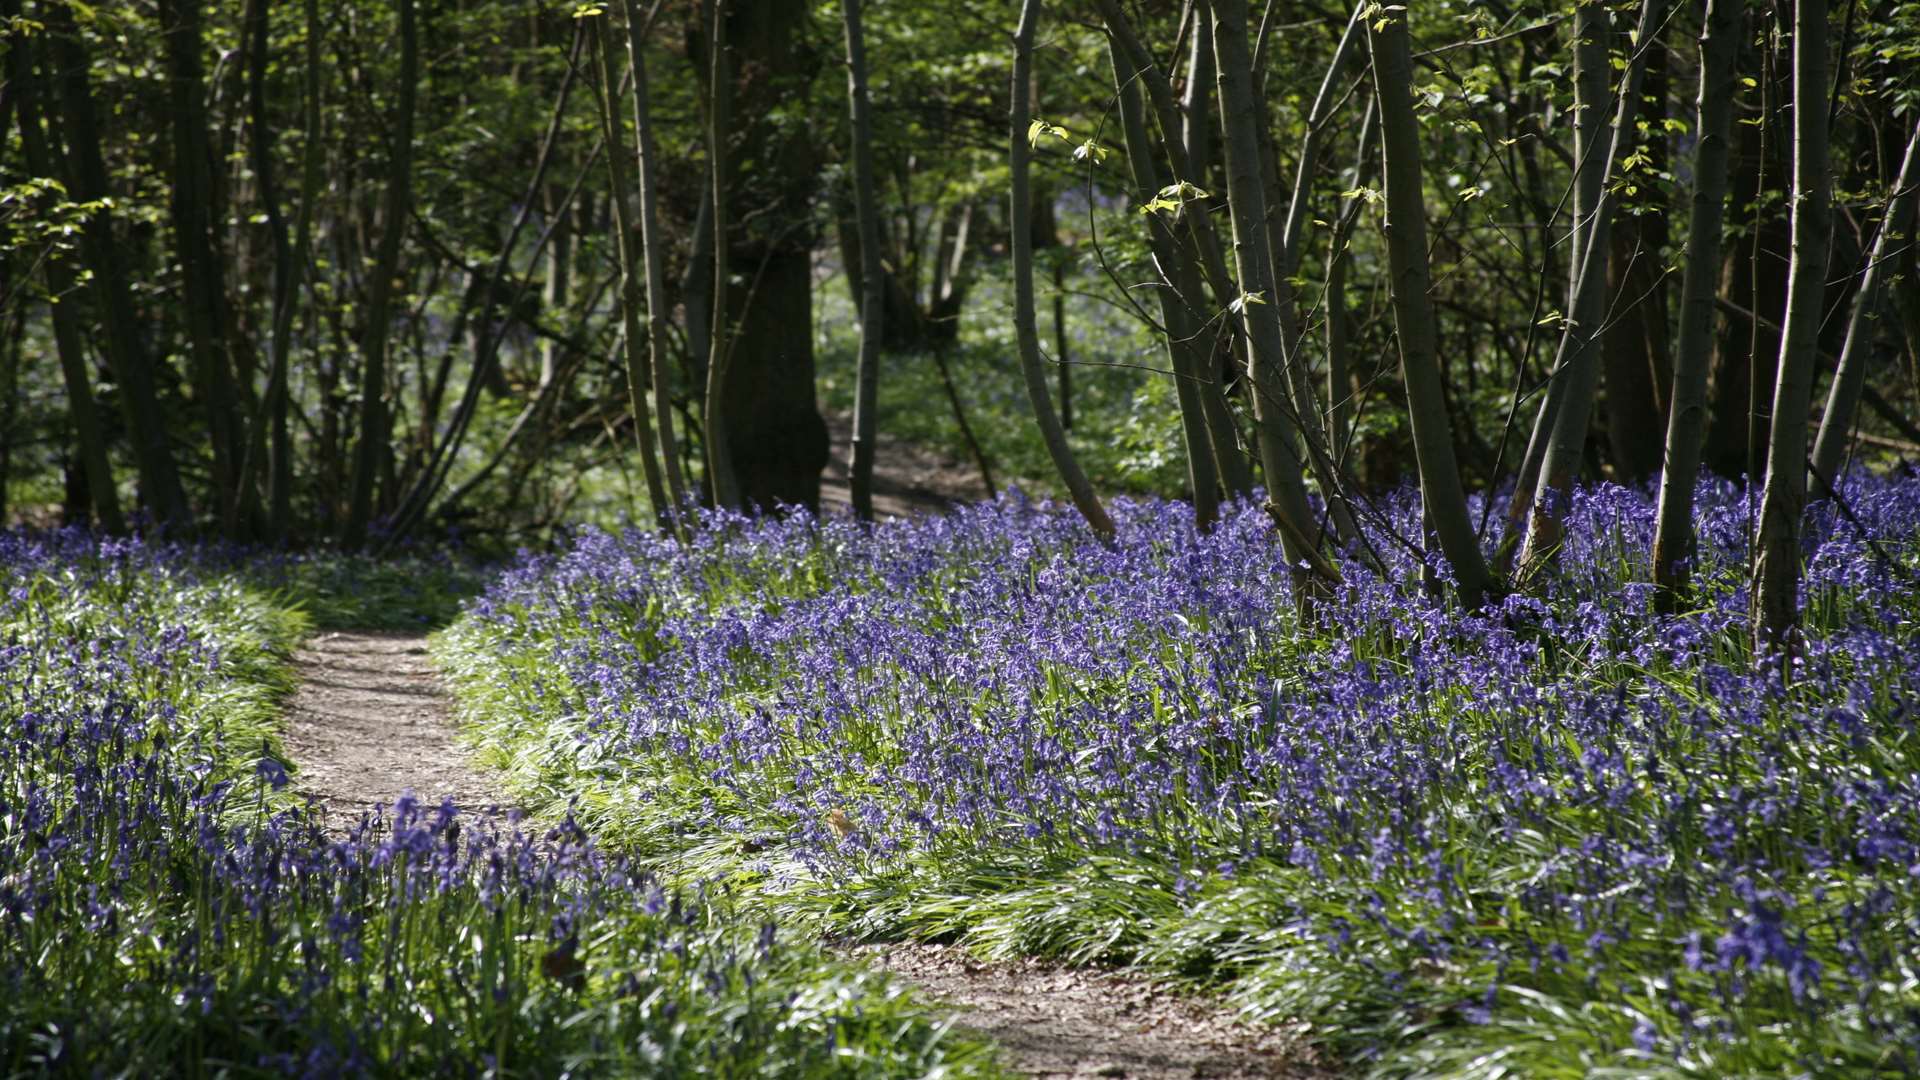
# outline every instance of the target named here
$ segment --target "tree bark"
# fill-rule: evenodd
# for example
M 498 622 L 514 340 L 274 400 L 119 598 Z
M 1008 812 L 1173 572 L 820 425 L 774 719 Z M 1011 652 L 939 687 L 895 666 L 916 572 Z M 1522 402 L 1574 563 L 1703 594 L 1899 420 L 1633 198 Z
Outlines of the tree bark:
M 1203 531 L 1211 530 L 1219 516 L 1219 485 L 1214 452 L 1201 399 L 1202 380 L 1212 377 L 1204 370 L 1213 355 L 1172 284 L 1164 281 L 1154 290 L 1165 333 L 1165 342 L 1179 406 L 1196 526 Z M 1110 45 L 1122 130 L 1135 196 L 1150 199 L 1164 184 L 1151 152 L 1135 70 L 1117 45 Z M 1150 214 L 1148 222 L 1150 250 L 1157 266 L 1170 269 L 1178 258 L 1172 225 L 1160 214 Z
M 727 0 L 706 0 L 708 88 L 707 130 L 708 172 L 711 185 L 712 285 L 709 294 L 711 328 L 708 337 L 708 360 L 704 418 L 707 473 L 711 496 L 716 506 L 732 509 L 741 507 L 741 495 L 731 452 L 731 440 L 727 420 L 727 387 L 732 345 L 729 334 L 730 282 L 728 220 L 730 155 L 728 145 L 732 82 L 725 41 Z
M 362 396 L 348 513 L 342 541 L 349 549 L 364 545 L 374 512 L 375 490 L 383 457 L 389 453 L 392 418 L 385 399 L 391 310 L 412 201 L 412 161 L 419 60 L 414 0 L 396 0 L 400 40 L 399 83 L 380 235 L 368 290 L 361 387 Z
M 1829 170 L 1827 107 L 1827 6 L 1824 0 L 1797 0 L 1793 14 L 1793 165 L 1792 260 L 1767 449 L 1766 473 L 1754 546 L 1756 560 L 1751 581 L 1751 615 L 1756 650 L 1791 649 L 1798 618 L 1798 592 L 1801 575 L 1801 520 L 1805 504 L 1808 413 L 1823 304 L 1826 266 L 1831 237 L 1831 176 Z
M 860 521 L 873 520 L 873 480 L 878 372 L 885 325 L 885 271 L 881 260 L 879 212 L 875 187 L 871 121 L 860 0 L 841 0 L 847 64 L 854 200 L 861 259 L 860 343 L 857 372 L 850 469 L 850 495 L 853 512 Z
M 1707 417 L 1707 384 L 1711 361 L 1734 98 L 1737 87 L 1738 38 L 1744 0 L 1710 0 L 1699 44 L 1700 76 L 1696 113 L 1697 138 L 1691 163 L 1694 180 L 1668 418 L 1656 516 L 1653 565 L 1659 605 L 1667 611 L 1677 610 L 1688 589 L 1694 542 L 1692 512 Z
M 1077 509 L 1097 536 L 1110 540 L 1116 528 L 1070 448 L 1050 398 L 1047 379 L 1039 349 L 1033 278 L 1032 200 L 1030 186 L 1030 105 L 1033 41 L 1042 8 L 1041 0 L 1023 0 L 1015 36 L 1011 83 L 1009 162 L 1009 217 L 1012 269 L 1015 299 L 1014 318 L 1019 357 L 1030 402 L 1045 445 Z
M 686 508 L 688 492 L 672 415 L 672 382 L 667 343 L 670 331 L 663 255 L 668 244 L 659 227 L 657 166 L 658 152 L 652 120 L 649 85 L 642 36 L 659 10 L 659 1 L 644 21 L 640 20 L 639 0 L 627 0 L 628 53 L 632 78 L 632 96 L 636 133 L 639 230 L 647 309 L 648 363 L 651 375 L 658 432 L 668 493 L 675 514 Z
M 1247 368 L 1271 513 L 1279 524 L 1292 561 L 1314 558 L 1313 538 L 1318 531 L 1304 487 L 1299 413 L 1287 379 L 1289 349 L 1280 315 L 1285 300 L 1277 287 L 1267 225 L 1267 214 L 1244 0 L 1214 0 L 1212 29 L 1223 124 L 1223 145 L 1239 294 L 1233 302 L 1247 328 Z
M 708 414 L 722 418 L 722 432 L 707 431 L 709 441 L 724 444 L 739 503 L 767 508 L 785 504 L 818 510 L 821 473 L 832 455 L 827 428 L 817 408 L 812 332 L 813 200 L 820 164 L 805 125 L 778 122 L 784 104 L 797 100 L 814 81 L 814 53 L 809 49 L 810 7 L 781 0 L 729 0 L 720 39 L 728 44 L 712 67 L 722 75 L 711 114 L 735 119 L 718 130 L 732 134 L 733 146 L 717 139 L 726 205 L 715 207 L 716 239 L 728 248 L 716 262 L 716 311 L 726 311 L 727 340 L 716 334 L 711 348 L 723 389 L 709 397 Z
M 184 281 L 184 304 L 192 362 L 194 391 L 206 422 L 211 452 L 213 494 L 223 531 L 236 539 L 243 533 L 250 510 L 240 470 L 242 440 L 225 318 L 224 274 L 220 252 L 215 251 L 207 209 L 214 200 L 201 53 L 203 45 L 200 0 L 162 0 L 160 11 L 169 79 L 173 164 L 170 182 L 171 215 Z
M 1386 189 L 1386 231 L 1393 306 L 1423 504 L 1456 580 L 1463 605 L 1478 608 L 1491 584 L 1461 483 L 1438 364 L 1436 326 L 1431 297 L 1419 132 L 1411 101 L 1412 68 L 1406 11 L 1387 13 L 1369 25 L 1382 139 L 1383 167 Z
M 119 533 L 125 528 L 96 405 L 78 318 L 79 286 L 63 252 L 50 252 L 42 261 L 48 292 L 49 314 L 78 455 L 97 524 L 107 532 Z M 7 49 L 6 66 L 9 97 L 17 119 L 27 171 L 36 177 L 59 176 L 40 116 L 42 89 L 24 42 L 17 40 Z M 7 356 L 9 383 L 3 390 L 7 409 L 14 407 L 20 351 L 16 344 Z M 11 18 L 19 16 L 18 0 L 7 0 L 0 4 L 0 16 Z M 4 493 L 0 493 L 0 520 L 4 520 Z M 0 485 L 4 485 L 6 470 L 0 461 Z
M 664 524 L 674 523 L 678 503 L 668 492 L 654 441 L 647 396 L 650 366 L 642 349 L 642 278 L 646 276 L 644 251 L 637 251 L 636 226 L 629 218 L 631 203 L 627 170 L 630 166 L 624 140 L 623 123 L 619 106 L 615 35 L 607 23 L 613 16 L 604 13 L 589 20 L 599 84 L 597 102 L 606 154 L 620 274 L 619 302 L 629 407 L 651 512 Z M 670 399 L 658 403 L 663 412 L 670 407 Z M 637 14 L 628 8 L 628 18 Z
M 289 527 L 291 474 L 290 449 L 287 426 L 289 363 L 294 294 L 301 271 L 281 204 L 274 168 L 274 132 L 267 115 L 266 77 L 270 37 L 270 0 L 248 0 L 245 22 L 249 38 L 247 80 L 250 135 L 249 148 L 259 200 L 267 217 L 273 252 L 268 381 L 261 407 L 250 423 L 240 475 L 242 486 L 252 491 L 260 465 L 266 464 L 268 500 L 266 519 L 268 536 L 283 539 Z M 310 217 L 311 190 L 303 190 L 302 217 Z M 241 497 L 242 506 L 253 502 L 251 495 Z M 308 155 L 318 152 L 309 142 Z
M 1647 133 L 1633 144 L 1645 161 L 1643 168 L 1623 175 L 1620 182 L 1639 190 L 1625 197 L 1633 204 L 1616 218 L 1608 260 L 1609 325 L 1601 342 L 1606 430 L 1614 479 L 1637 486 L 1654 477 L 1659 469 L 1672 372 L 1668 274 L 1662 259 L 1670 238 L 1666 192 L 1656 179 L 1668 169 L 1667 49 L 1660 43 L 1647 56 L 1640 128 Z
M 117 382 L 139 473 L 142 502 L 160 524 L 184 528 L 192 526 L 192 517 L 169 438 L 169 427 L 160 403 L 155 369 L 140 333 L 125 260 L 109 214 L 91 215 L 81 233 L 87 265 L 95 271 L 92 288 L 105 330 L 106 353 Z M 95 201 L 111 196 L 90 80 L 90 59 L 67 3 L 47 3 L 42 7 L 55 47 L 55 68 L 59 73 L 62 120 L 74 196 L 77 201 Z
M 1916 127 L 1907 144 L 1900 169 L 1889 196 L 1884 219 L 1874 243 L 1850 311 L 1846 335 L 1826 403 L 1813 454 L 1812 470 L 1829 492 L 1838 481 L 1865 377 L 1875 312 L 1879 304 L 1887 275 L 1896 272 L 1894 246 L 1912 242 L 1915 216 L 1915 189 L 1920 186 L 1920 125 Z
M 1611 248 L 1611 223 L 1617 197 L 1609 188 L 1623 148 L 1633 136 L 1646 58 L 1656 45 L 1652 38 L 1663 20 L 1666 0 L 1644 0 L 1634 47 L 1627 64 L 1610 132 L 1597 121 L 1606 96 L 1607 47 L 1604 6 L 1580 4 L 1576 32 L 1576 207 L 1573 293 L 1547 393 L 1552 419 L 1529 515 L 1529 528 L 1521 564 L 1525 573 L 1554 559 L 1560 547 L 1565 504 L 1584 457 L 1599 374 L 1599 339 L 1607 314 L 1607 258 Z

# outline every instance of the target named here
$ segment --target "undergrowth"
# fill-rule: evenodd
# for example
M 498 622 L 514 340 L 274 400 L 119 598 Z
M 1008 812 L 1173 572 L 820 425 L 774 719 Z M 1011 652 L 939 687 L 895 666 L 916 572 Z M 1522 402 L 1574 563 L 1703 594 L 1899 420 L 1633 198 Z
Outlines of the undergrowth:
M 1721 485 L 1702 488 L 1697 604 L 1677 617 L 1655 614 L 1645 568 L 1652 509 L 1644 495 L 1609 487 L 1578 494 L 1556 573 L 1492 610 L 1464 613 L 1427 593 L 1420 567 L 1380 535 L 1386 575 L 1349 565 L 1345 583 L 1301 616 L 1290 571 L 1257 508 L 1242 507 L 1210 535 L 1195 533 L 1181 504 L 1118 502 L 1119 540 L 1100 546 L 1067 510 L 1011 498 L 945 518 L 864 529 L 850 522 L 708 517 L 685 548 L 652 534 L 588 534 L 562 555 L 523 557 L 436 643 L 474 740 L 532 805 L 570 806 L 587 830 L 678 880 L 721 880 L 790 920 L 835 934 L 956 940 L 984 953 L 1130 964 L 1227 995 L 1255 1017 L 1299 1019 L 1346 1061 L 1382 1074 L 1577 1076 L 1901 1073 L 1920 1063 L 1920 749 L 1914 733 L 1920 655 L 1920 481 L 1855 478 L 1846 489 L 1851 517 L 1818 507 L 1810 532 L 1806 644 L 1786 670 L 1746 647 L 1745 493 Z M 1407 493 L 1383 508 L 1401 534 L 1418 536 L 1418 499 Z
M 285 605 L 288 585 L 359 573 L 353 565 L 237 568 L 229 552 L 64 535 L 0 535 L 0 1075 L 865 1076 L 993 1075 L 994 1064 L 981 1044 L 953 1036 L 892 983 L 832 960 L 767 919 L 741 912 L 722 889 L 666 882 L 626 859 L 603 854 L 564 812 L 548 828 L 401 801 L 389 814 L 367 816 L 348 835 L 326 835 L 297 798 L 276 742 L 280 702 L 292 684 L 288 655 L 313 616 Z M 365 622 L 345 606 L 319 617 Z

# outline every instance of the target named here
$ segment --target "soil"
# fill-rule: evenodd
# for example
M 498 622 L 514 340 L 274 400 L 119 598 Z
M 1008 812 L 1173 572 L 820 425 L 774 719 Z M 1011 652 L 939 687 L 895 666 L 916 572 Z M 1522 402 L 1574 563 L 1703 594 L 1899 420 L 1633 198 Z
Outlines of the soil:
M 343 833 L 377 804 L 390 805 L 408 790 L 425 805 L 436 806 L 446 797 L 468 812 L 496 812 L 507 803 L 495 785 L 473 768 L 459 745 L 448 701 L 427 652 L 426 638 L 416 633 L 326 632 L 311 639 L 294 657 L 301 681 L 290 708 L 284 747 L 296 767 L 295 786 L 321 806 L 330 829 Z
M 880 432 L 875 445 L 874 510 L 877 519 L 942 513 L 957 504 L 988 498 L 988 492 L 976 468 L 948 458 L 925 447 Z M 852 426 L 849 414 L 823 412 L 830 434 L 831 456 L 821 484 L 821 511 L 827 514 L 847 512 L 850 502 L 849 473 Z
M 956 947 L 894 944 L 851 948 L 842 953 L 919 988 L 960 1027 L 986 1037 L 1003 1048 L 1004 1062 L 1017 1072 L 1041 1078 L 1098 1077 L 1168 1080 L 1327 1076 L 1288 1029 L 1247 1025 L 1219 1006 L 1173 993 L 1142 976 L 1125 972 L 1065 968 L 1031 961 L 982 963 Z M 449 797 L 465 811 L 496 811 L 505 803 L 496 786 L 471 766 L 459 744 L 445 690 L 434 671 L 423 635 L 401 633 L 339 632 L 318 635 L 295 655 L 302 682 L 292 702 L 285 746 L 296 767 L 295 784 L 323 808 L 330 829 L 344 833 L 377 804 L 388 804 L 408 790 L 428 806 Z M 922 513 L 911 500 L 901 504 Z
M 986 1036 L 1002 1048 L 1003 1060 L 1017 1072 L 1038 1078 L 1109 1077 L 1154 1080 L 1329 1077 L 1334 1074 L 1316 1064 L 1295 1033 L 1286 1028 L 1246 1024 L 1221 1007 L 1169 991 L 1143 976 L 1129 972 L 1065 968 L 1036 961 L 982 962 L 955 946 L 885 944 L 854 947 L 846 955 L 917 985 L 933 1002 L 948 1009 L 957 1027 Z

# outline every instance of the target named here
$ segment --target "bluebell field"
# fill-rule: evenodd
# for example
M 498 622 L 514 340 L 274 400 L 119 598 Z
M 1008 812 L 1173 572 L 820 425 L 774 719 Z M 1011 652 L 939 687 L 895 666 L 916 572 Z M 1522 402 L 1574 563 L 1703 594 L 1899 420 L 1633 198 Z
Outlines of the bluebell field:
M 823 959 L 816 950 L 701 889 L 677 890 L 627 859 L 605 855 L 564 815 L 542 825 L 401 801 L 331 836 L 295 797 L 275 742 L 279 701 L 292 682 L 286 656 L 307 626 L 291 597 L 264 592 L 230 552 L 61 535 L 0 534 L 0 1074 L 408 1076 L 991 1074 L 983 1048 L 950 1036 L 892 985 Z M 267 579 L 287 581 L 285 560 L 269 560 Z
M 1245 506 L 1204 536 L 1177 502 L 1117 502 L 1118 540 L 1102 547 L 1069 510 L 1012 497 L 943 517 L 863 529 L 850 521 L 709 516 L 686 548 L 651 532 L 583 533 L 563 554 L 522 556 L 437 644 L 481 746 L 532 806 L 571 807 L 585 829 L 681 880 L 719 881 L 806 926 L 837 934 L 957 939 L 983 951 L 1136 964 L 1220 992 L 1260 1018 L 1295 1021 L 1349 1062 L 1384 1073 L 1554 1076 L 1911 1073 L 1920 1063 L 1920 479 L 1857 477 L 1809 514 L 1805 647 L 1787 663 L 1750 654 L 1745 583 L 1753 505 L 1740 488 L 1702 482 L 1695 604 L 1676 616 L 1655 613 L 1648 564 L 1653 510 L 1644 494 L 1604 485 L 1576 495 L 1558 569 L 1485 611 L 1464 612 L 1424 585 L 1416 556 L 1378 529 L 1384 576 L 1349 564 L 1343 583 L 1304 605 L 1263 514 Z M 1417 537 L 1417 497 L 1404 493 L 1381 507 L 1394 532 Z

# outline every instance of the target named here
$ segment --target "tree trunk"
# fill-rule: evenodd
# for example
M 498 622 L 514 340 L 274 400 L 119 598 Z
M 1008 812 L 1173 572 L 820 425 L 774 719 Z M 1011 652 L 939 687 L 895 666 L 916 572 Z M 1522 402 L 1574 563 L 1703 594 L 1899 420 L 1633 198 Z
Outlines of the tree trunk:
M 105 333 L 106 349 L 133 442 L 142 500 L 158 523 L 184 528 L 192 525 L 192 517 L 171 446 L 168 425 L 159 398 L 155 368 L 140 333 L 123 249 L 107 213 L 90 216 L 81 234 L 86 263 L 94 272 L 92 288 Z M 45 4 L 46 21 L 55 44 L 55 68 L 59 73 L 63 128 L 75 201 L 92 202 L 112 195 L 102 154 L 98 121 L 90 83 L 90 60 L 67 3 Z
M 1219 513 L 1218 474 L 1201 398 L 1202 380 L 1211 378 L 1204 366 L 1214 358 L 1207 342 L 1171 283 L 1163 282 L 1154 290 L 1165 331 L 1165 342 L 1179 406 L 1196 526 L 1206 532 L 1216 524 Z M 1151 152 L 1135 70 L 1116 44 L 1109 47 L 1116 85 L 1122 131 L 1134 189 L 1137 198 L 1149 199 L 1164 186 Z M 1171 224 L 1161 214 L 1150 214 L 1148 222 L 1149 242 L 1156 265 L 1169 270 L 1179 258 Z
M 727 402 L 729 363 L 733 348 L 728 330 L 731 304 L 730 273 L 730 240 L 728 232 L 730 153 L 729 146 L 732 79 L 726 51 L 727 0 L 706 0 L 708 89 L 707 130 L 708 172 L 712 190 L 709 199 L 713 243 L 711 288 L 708 292 L 711 324 L 708 340 L 708 360 L 704 417 L 707 475 L 712 501 L 721 508 L 735 509 L 741 506 L 739 483 L 732 457 Z
M 1729 180 L 1731 204 L 1745 233 L 1744 241 L 1725 250 L 1719 294 L 1741 309 L 1763 313 L 1783 311 L 1786 300 L 1789 259 L 1789 223 L 1777 194 L 1785 167 L 1778 154 L 1781 140 L 1769 137 L 1780 107 L 1771 64 L 1762 61 L 1758 115 L 1738 123 Z M 1764 399 L 1771 390 L 1780 343 L 1777 321 L 1723 318 L 1719 325 L 1709 385 L 1708 424 L 1703 458 L 1707 467 L 1724 476 L 1757 479 L 1760 469 L 1756 456 L 1765 441 Z M 1754 21 L 1765 22 L 1765 10 L 1754 10 Z
M 1175 181 L 1201 185 L 1210 169 L 1204 153 L 1212 135 L 1204 83 L 1197 83 L 1198 75 L 1211 70 L 1211 29 L 1204 18 L 1195 23 L 1195 68 L 1189 82 L 1188 106 L 1184 112 L 1173 97 L 1171 86 L 1151 52 L 1137 36 L 1116 0 L 1095 0 L 1095 8 L 1136 73 L 1162 136 L 1162 144 Z M 1234 304 L 1236 295 L 1209 215 L 1199 206 L 1182 213 L 1182 256 L 1170 274 L 1198 324 L 1208 324 L 1217 312 Z M 1252 469 L 1240 451 L 1238 426 L 1225 399 L 1226 374 L 1234 368 L 1229 340 L 1242 334 L 1244 319 L 1231 318 L 1222 322 L 1219 351 L 1206 365 L 1210 377 L 1199 385 L 1221 478 L 1230 496 L 1250 494 L 1253 488 Z M 1205 298 L 1210 295 L 1217 307 L 1208 311 Z
M 1580 5 L 1576 31 L 1576 207 L 1573 294 L 1547 394 L 1552 418 L 1529 513 L 1529 527 L 1521 565 L 1526 572 L 1554 559 L 1560 547 L 1565 506 L 1584 457 L 1599 373 L 1599 337 L 1607 315 L 1607 261 L 1611 246 L 1611 223 L 1617 197 L 1610 186 L 1622 150 L 1634 134 L 1646 57 L 1657 45 L 1653 36 L 1663 20 L 1666 0 L 1645 0 L 1610 131 L 1599 122 L 1599 110 L 1606 98 L 1606 10 L 1599 4 Z
M 1314 538 L 1319 531 L 1307 499 L 1302 470 L 1300 418 L 1287 384 L 1288 350 L 1280 316 L 1283 300 L 1276 283 L 1267 227 L 1267 215 L 1244 0 L 1214 0 L 1212 29 L 1223 124 L 1223 147 L 1239 294 L 1233 302 L 1247 328 L 1247 368 L 1270 507 L 1294 562 L 1315 557 Z
M 1491 583 L 1468 508 L 1455 456 L 1451 424 L 1444 399 L 1437 354 L 1436 322 L 1431 297 L 1419 132 L 1411 101 L 1413 75 L 1406 11 L 1388 13 L 1370 24 L 1373 71 L 1381 126 L 1389 272 L 1403 377 L 1406 389 L 1423 505 L 1457 582 L 1463 605 L 1478 608 Z
M 647 396 L 650 366 L 642 351 L 642 282 L 646 253 L 637 250 L 636 228 L 629 218 L 631 203 L 627 169 L 633 164 L 627 156 L 619 104 L 615 37 L 609 23 L 611 14 L 594 17 L 589 25 L 599 84 L 597 102 L 606 156 L 617 254 L 620 271 L 619 304 L 629 406 L 651 513 L 664 524 L 674 522 L 677 503 L 668 493 L 654 439 Z M 670 399 L 659 403 L 662 410 L 670 408 Z M 638 14 L 628 8 L 628 18 Z
M 1643 168 L 1622 177 L 1622 182 L 1639 188 L 1636 205 L 1616 218 L 1608 260 L 1609 325 L 1601 341 L 1607 436 L 1615 480 L 1632 485 L 1642 485 L 1658 473 L 1672 369 L 1668 279 L 1662 256 L 1669 242 L 1668 209 L 1656 178 L 1667 170 L 1667 50 L 1660 44 L 1647 56 L 1643 104 L 1645 137 L 1636 142 L 1646 161 Z
M 853 512 L 860 521 L 873 520 L 872 494 L 878 370 L 885 323 L 885 272 L 881 261 L 879 212 L 875 187 L 870 108 L 867 84 L 865 50 L 860 17 L 860 0 L 841 0 L 848 72 L 848 99 L 851 129 L 854 200 L 861 260 L 860 344 L 857 373 L 850 470 L 850 493 Z
M 1765 479 L 1755 540 L 1751 611 L 1756 649 L 1790 649 L 1797 620 L 1801 566 L 1800 533 L 1805 500 L 1808 413 L 1823 305 L 1831 226 L 1827 110 L 1827 6 L 1824 0 L 1797 0 L 1793 14 L 1793 166 L 1792 259 L 1768 441 Z
M 1674 367 L 1657 510 L 1653 563 L 1659 603 L 1665 611 L 1676 611 L 1688 587 L 1694 542 L 1692 511 L 1707 416 L 1707 389 L 1720 269 L 1721 232 L 1724 214 L 1743 0 L 1710 0 L 1699 45 L 1701 75 L 1697 99 L 1696 141 L 1691 164 L 1694 179 Z
M 1014 42 L 1011 89 L 1009 160 L 1009 224 L 1015 304 L 1014 319 L 1019 357 L 1029 398 L 1043 441 L 1075 505 L 1097 536 L 1108 540 L 1116 528 L 1070 448 L 1050 398 L 1047 379 L 1039 349 L 1033 278 L 1032 202 L 1029 171 L 1031 146 L 1029 132 L 1033 40 L 1041 13 L 1042 0 L 1023 0 Z
M 1812 459 L 1812 469 L 1823 485 L 1821 492 L 1831 492 L 1838 481 L 1865 377 L 1875 311 L 1880 301 L 1886 277 L 1893 273 L 1894 245 L 1912 243 L 1915 214 L 1915 189 L 1920 183 L 1920 125 L 1916 127 L 1909 140 L 1886 207 L 1885 218 L 1876 237 L 1858 291 L 1853 299 L 1844 343 L 1828 396 Z
M 242 440 L 225 321 L 224 272 L 213 243 L 207 207 L 214 201 L 201 54 L 203 45 L 200 0 L 162 0 L 160 14 L 165 43 L 172 125 L 173 166 L 170 181 L 171 216 L 183 274 L 185 318 L 190 346 L 195 395 L 203 411 L 211 449 L 213 496 L 224 532 L 237 538 L 245 528 L 245 488 L 239 473 Z
M 93 516 L 103 530 L 118 534 L 125 526 L 99 420 L 79 322 L 79 285 L 64 253 L 52 252 L 42 261 L 48 290 L 49 313 L 80 465 L 92 503 Z M 7 51 L 6 73 L 9 95 L 16 114 L 27 170 L 36 177 L 56 177 L 60 174 L 47 141 L 40 114 L 43 91 L 24 43 L 17 40 Z M 15 405 L 19 356 L 18 345 L 8 350 L 8 385 L 0 390 L 9 410 Z M 0 6 L 0 16 L 17 17 L 18 0 L 9 0 Z M 0 492 L 0 521 L 4 521 L 4 495 Z M 4 484 L 5 469 L 0 467 L 0 484 Z
M 374 497 L 383 458 L 389 454 L 392 418 L 385 399 L 391 307 L 398 278 L 403 239 L 407 231 L 412 198 L 411 176 L 419 62 L 414 0 L 396 0 L 400 38 L 399 84 L 380 236 L 369 283 L 363 357 L 359 430 L 355 453 L 348 514 L 343 541 L 349 549 L 364 545 L 374 511 Z
M 268 381 L 262 407 L 253 418 L 246 441 L 240 481 L 247 490 L 254 490 L 260 465 L 266 464 L 268 493 L 267 531 L 274 539 L 284 539 L 289 525 L 291 468 L 287 427 L 289 360 L 294 296 L 301 267 L 296 261 L 274 173 L 274 132 L 267 117 L 266 80 L 270 34 L 270 0 L 248 0 L 246 26 L 252 41 L 248 49 L 249 151 L 260 201 L 268 220 L 273 252 Z M 303 190 L 302 217 L 310 216 L 311 190 Z M 252 502 L 251 496 L 242 496 L 242 506 Z M 318 152 L 309 142 L 308 155 Z
M 776 122 L 779 106 L 802 97 L 814 74 L 808 43 L 809 7 L 780 0 L 731 0 L 717 41 L 731 43 L 715 55 L 712 71 L 720 76 L 709 114 L 722 119 L 718 132 L 733 132 L 733 147 L 716 138 L 725 204 L 715 206 L 716 239 L 726 250 L 716 252 L 716 312 L 724 310 L 729 334 L 714 336 L 710 393 L 707 439 L 724 447 L 738 502 L 770 509 L 779 503 L 818 509 L 820 476 L 830 457 L 828 431 L 817 409 L 812 327 L 813 196 L 819 169 L 811 139 L 803 126 Z
M 632 78 L 632 98 L 636 130 L 639 232 L 647 309 L 648 364 L 651 376 L 657 424 L 668 493 L 675 514 L 686 508 L 688 492 L 672 415 L 672 382 L 667 343 L 670 332 L 664 265 L 666 241 L 659 228 L 657 167 L 658 153 L 652 120 L 649 86 L 642 37 L 654 14 L 641 21 L 639 0 L 627 0 L 628 53 Z

